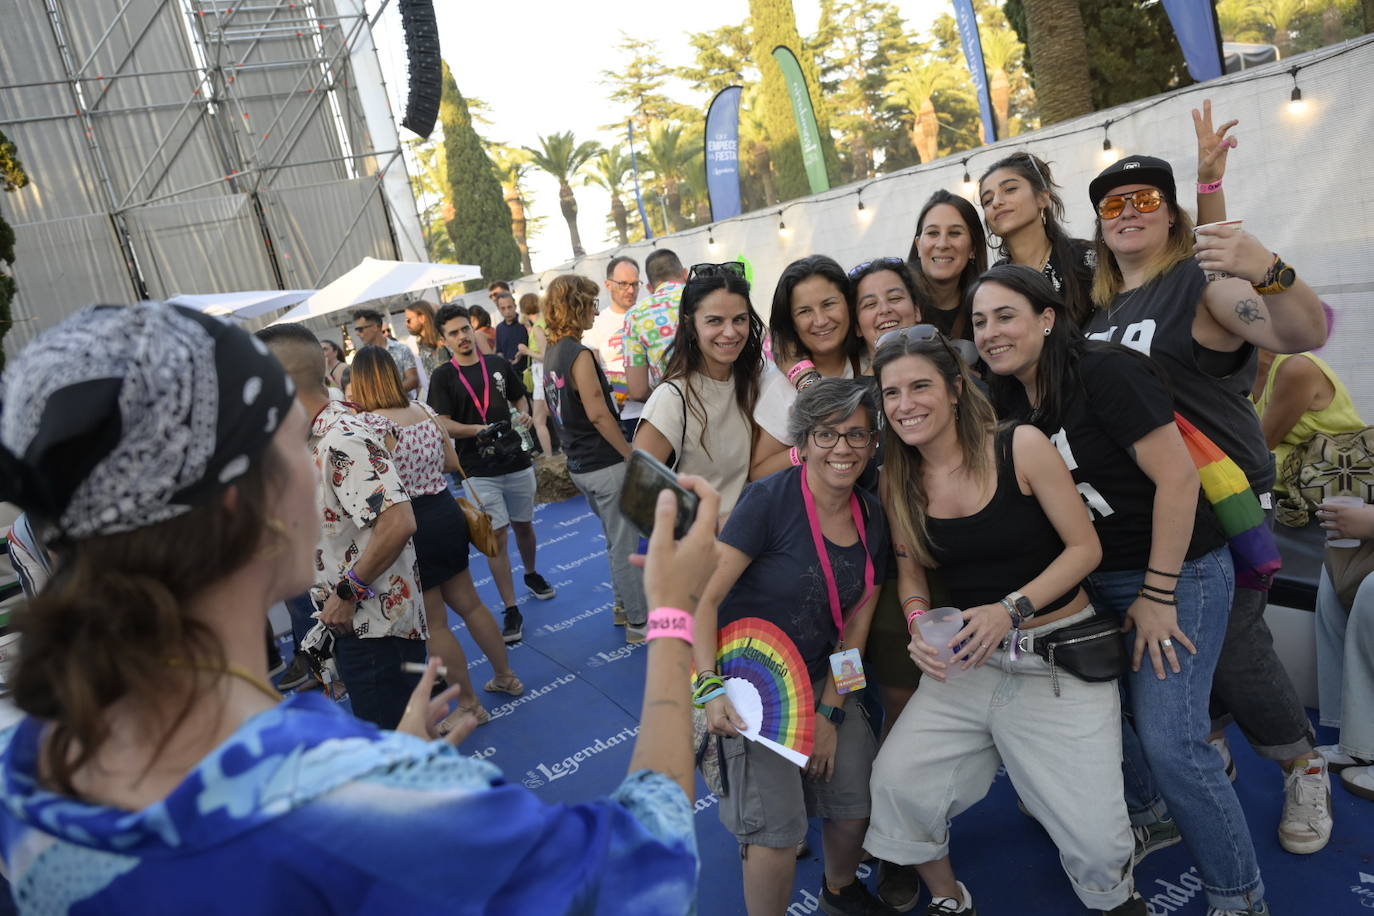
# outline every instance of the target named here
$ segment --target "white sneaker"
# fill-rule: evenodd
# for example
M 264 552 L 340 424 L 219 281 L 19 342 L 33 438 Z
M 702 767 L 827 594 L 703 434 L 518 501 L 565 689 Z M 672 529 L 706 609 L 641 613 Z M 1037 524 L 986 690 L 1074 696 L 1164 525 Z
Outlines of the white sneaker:
M 1327 759 L 1319 755 L 1293 767 L 1285 778 L 1285 801 L 1278 832 L 1281 846 L 1291 854 L 1314 854 L 1328 844 L 1333 826 L 1332 807 Z
M 1338 773 L 1349 767 L 1367 766 L 1372 762 L 1354 757 L 1344 752 L 1339 744 L 1316 747 L 1316 751 L 1327 760 L 1329 771 Z
M 1216 748 L 1222 759 L 1226 776 L 1233 783 L 1237 778 L 1237 768 L 1230 751 L 1226 737 L 1223 735 L 1209 740 L 1209 744 Z
M 1343 785 L 1346 790 L 1364 799 L 1374 801 L 1374 766 L 1345 767 L 1341 772 L 1340 777 Z

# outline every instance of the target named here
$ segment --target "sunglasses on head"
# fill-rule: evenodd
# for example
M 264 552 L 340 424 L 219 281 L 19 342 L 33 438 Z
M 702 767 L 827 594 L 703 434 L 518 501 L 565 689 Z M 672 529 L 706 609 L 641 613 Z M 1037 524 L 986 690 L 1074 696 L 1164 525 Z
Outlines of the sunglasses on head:
M 907 261 L 898 257 L 883 257 L 861 263 L 850 270 L 847 275 L 851 281 L 874 265 L 879 265 L 885 268 L 892 268 L 905 265 Z
M 1127 201 L 1129 201 L 1136 211 L 1141 214 L 1153 212 L 1159 209 L 1163 203 L 1162 192 L 1156 188 L 1146 188 L 1124 195 L 1110 195 L 1102 198 L 1097 207 L 1097 212 L 1102 219 L 1116 219 L 1124 213 Z
M 899 328 L 887 332 L 878 339 L 876 349 L 880 349 L 887 344 L 900 340 L 915 342 L 937 341 L 956 364 L 961 363 L 972 367 L 977 361 L 976 351 L 971 342 L 960 339 L 952 342 L 932 324 L 919 324 L 905 328 Z
M 688 281 L 701 277 L 702 278 L 718 276 L 734 276 L 742 279 L 746 278 L 744 263 L 737 261 L 717 263 L 702 263 L 691 266 L 689 270 Z

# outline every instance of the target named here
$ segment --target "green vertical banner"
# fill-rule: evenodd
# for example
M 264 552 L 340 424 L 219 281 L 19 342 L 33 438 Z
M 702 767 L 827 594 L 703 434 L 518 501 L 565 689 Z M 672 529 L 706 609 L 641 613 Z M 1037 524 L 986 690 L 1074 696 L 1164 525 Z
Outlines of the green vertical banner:
M 812 194 L 822 192 L 830 188 L 820 137 L 820 133 L 811 98 L 802 69 L 793 51 L 785 45 L 779 45 L 772 52 L 784 76 L 798 129 L 804 165 Z

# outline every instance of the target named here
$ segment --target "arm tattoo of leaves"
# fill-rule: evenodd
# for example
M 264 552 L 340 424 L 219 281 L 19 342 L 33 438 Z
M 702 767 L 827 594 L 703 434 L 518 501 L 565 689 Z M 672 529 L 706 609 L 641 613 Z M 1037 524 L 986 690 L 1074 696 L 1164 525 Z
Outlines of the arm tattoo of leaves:
M 1257 321 L 1264 321 L 1258 300 L 1251 298 L 1248 298 L 1238 301 L 1235 307 L 1236 314 L 1241 321 L 1247 324 L 1252 324 Z

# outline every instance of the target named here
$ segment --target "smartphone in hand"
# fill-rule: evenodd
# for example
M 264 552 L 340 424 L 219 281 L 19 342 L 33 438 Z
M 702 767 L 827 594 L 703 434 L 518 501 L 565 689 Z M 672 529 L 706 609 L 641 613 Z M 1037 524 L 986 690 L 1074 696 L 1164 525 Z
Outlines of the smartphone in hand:
M 699 502 L 698 496 L 680 485 L 674 472 L 647 452 L 636 449 L 631 454 L 619 502 L 621 511 L 638 529 L 645 538 L 651 537 L 658 495 L 664 489 L 672 489 L 677 495 L 678 503 L 677 516 L 674 528 L 674 537 L 680 539 L 685 536 L 695 519 Z

